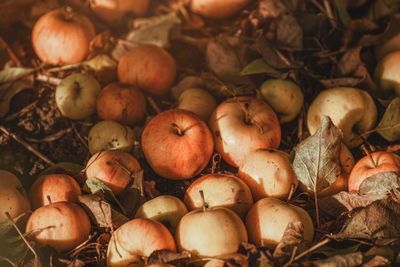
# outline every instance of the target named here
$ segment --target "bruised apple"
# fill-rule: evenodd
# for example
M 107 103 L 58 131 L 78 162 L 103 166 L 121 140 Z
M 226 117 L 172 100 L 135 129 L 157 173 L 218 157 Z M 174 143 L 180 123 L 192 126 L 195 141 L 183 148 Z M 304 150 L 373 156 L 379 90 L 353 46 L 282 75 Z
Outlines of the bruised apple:
M 120 24 L 124 16 L 128 14 L 132 14 L 140 17 L 145 15 L 148 9 L 149 4 L 149 0 L 90 0 L 90 7 L 95 14 L 100 18 L 106 22 L 110 24 Z
M 40 17 L 33 27 L 31 36 L 33 49 L 41 61 L 50 64 L 68 64 L 77 63 L 85 59 L 89 51 L 89 44 L 96 34 L 95 28 L 91 21 L 85 16 L 74 11 L 70 8 L 61 8 L 49 12 Z
M 166 227 L 162 224 L 154 220 L 143 218 L 136 218 L 125 223 L 116 230 L 109 242 L 107 253 L 107 267 L 118 267 L 127 266 L 130 264 L 134 264 L 131 266 L 144 266 L 141 263 L 141 257 L 148 257 L 153 251 L 165 249 L 175 252 L 176 248 L 175 242 L 173 237 Z
M 132 175 L 137 171 L 141 170 L 141 167 L 138 162 L 133 156 L 126 152 L 118 150 L 108 150 L 95 153 L 88 161 L 86 167 L 86 174 L 87 178 L 96 178 L 104 183 L 112 190 L 115 195 L 118 195 L 129 184 L 132 179 Z
M 192 12 L 199 14 L 207 18 L 216 19 L 223 19 L 231 16 L 243 9 L 245 6 L 251 2 L 251 0 L 222 0 L 224 1 L 218 0 L 190 0 L 190 8 Z
M 91 224 L 89 218 L 82 208 L 79 205 L 72 202 L 56 202 L 36 209 L 29 218 L 26 227 L 26 232 L 33 231 L 28 236 L 29 239 L 34 241 L 38 245 L 43 246 L 47 245 L 52 247 L 59 252 L 64 252 L 72 249 L 88 239 L 91 229 Z
M 253 97 L 244 96 L 231 98 L 223 102 L 215 109 L 210 118 L 209 125 L 214 138 L 216 152 L 220 153 L 223 159 L 229 164 L 235 167 L 241 166 L 249 153 L 258 149 L 275 149 L 279 147 L 281 139 L 281 130 L 278 118 L 275 113 L 269 105 L 263 101 Z
M 118 64 L 118 77 L 121 82 L 131 84 L 141 89 L 146 92 L 156 96 L 161 96 L 166 95 L 176 76 L 176 70 L 177 68 L 175 60 L 167 51 L 160 47 L 153 45 L 147 44 L 145 45 L 140 45 L 132 49 L 123 55 Z
M 56 202 L 63 201 L 77 202 L 78 198 L 81 194 L 81 190 L 79 185 L 76 180 L 72 177 L 68 175 L 64 174 L 49 174 L 38 177 L 32 185 L 29 193 L 32 203 L 33 210 L 34 209 L 50 204 L 50 201 L 54 203 Z
M 240 217 L 244 218 L 248 210 L 253 205 L 253 198 L 249 188 L 245 183 L 235 176 L 215 173 L 216 174 L 208 174 L 197 179 L 190 185 L 185 194 L 184 201 L 190 210 L 202 208 L 203 201 L 199 192 L 204 191 L 204 199 L 208 206 L 209 207 L 225 207 L 230 209 L 237 213 Z
M 141 141 L 142 147 L 146 160 L 154 171 L 161 176 L 166 178 L 178 180 L 191 178 L 199 174 L 205 168 L 209 161 L 213 152 L 214 142 L 210 131 L 205 122 L 192 112 L 180 109 L 171 109 L 162 112 L 154 117 L 146 126 L 143 131 Z

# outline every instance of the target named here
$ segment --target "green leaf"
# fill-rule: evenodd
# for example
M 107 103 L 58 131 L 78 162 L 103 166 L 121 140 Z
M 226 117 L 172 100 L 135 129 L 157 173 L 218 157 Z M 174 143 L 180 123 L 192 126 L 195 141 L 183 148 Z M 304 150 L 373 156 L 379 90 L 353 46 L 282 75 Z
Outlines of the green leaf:
M 1 118 L 7 114 L 9 110 L 10 106 L 10 102 L 13 96 L 20 92 L 21 91 L 28 88 L 31 88 L 31 84 L 25 81 L 19 81 L 12 83 L 13 82 L 8 82 L 0 85 L 0 118 Z
M 36 70 L 33 68 L 26 68 L 15 67 L 6 69 L 0 71 L 0 84 L 5 83 L 13 82 L 21 78 L 34 72 Z
M 383 116 L 381 121 L 379 123 L 376 128 L 377 132 L 385 139 L 390 142 L 395 141 L 400 139 L 400 97 L 395 97 L 391 102 L 387 108 Z
M 244 67 L 240 73 L 241 76 L 248 75 L 259 74 L 266 73 L 277 78 L 280 74 L 281 73 L 269 65 L 262 59 L 256 59 Z
M 343 0 L 336 0 L 336 5 L 340 20 L 341 20 L 344 25 L 348 25 L 351 21 L 352 19 L 350 15 L 347 10 L 346 6 Z
M 86 180 L 86 184 L 85 184 L 91 193 L 93 194 L 100 191 L 103 193 L 106 198 L 116 203 L 124 215 L 128 213 L 115 196 L 111 189 L 104 183 L 96 178 L 91 177 Z

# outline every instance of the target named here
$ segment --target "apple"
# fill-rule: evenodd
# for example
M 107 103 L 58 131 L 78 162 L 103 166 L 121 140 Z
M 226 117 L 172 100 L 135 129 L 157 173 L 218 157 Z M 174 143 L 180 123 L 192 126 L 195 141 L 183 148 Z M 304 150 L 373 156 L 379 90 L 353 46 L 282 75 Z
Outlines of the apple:
M 311 135 L 317 131 L 321 124 L 321 120 L 324 115 L 329 116 L 334 124 L 343 131 L 343 141 L 350 149 L 359 146 L 364 140 L 358 136 L 375 127 L 376 120 L 377 118 L 377 109 L 373 99 L 366 91 L 360 89 L 349 87 L 337 87 L 335 88 L 327 89 L 319 93 L 310 106 L 307 115 L 307 123 L 308 129 Z
M 289 122 L 295 119 L 300 112 L 303 105 L 304 100 L 304 96 L 302 90 L 298 85 L 293 82 L 288 80 L 275 79 L 271 79 L 266 81 L 262 84 L 260 88 L 260 92 L 263 98 L 274 110 L 278 115 L 280 123 L 284 123 Z
M 86 177 L 89 178 L 93 177 L 103 182 L 112 190 L 115 195 L 117 195 L 124 189 L 125 189 L 132 179 L 132 176 L 135 172 L 140 170 L 141 168 L 137 160 L 133 156 L 126 152 L 118 150 L 108 150 L 106 151 L 98 152 L 93 155 L 92 156 L 87 163 L 86 168 Z
M 91 21 L 85 16 L 74 11 L 70 8 L 61 8 L 49 12 L 40 17 L 35 24 L 32 30 L 32 45 L 35 52 L 39 59 L 48 64 L 67 64 L 78 63 L 85 59 L 89 51 L 89 45 L 91 40 L 95 37 L 96 33 L 95 28 Z
M 176 232 L 175 237 L 179 251 L 189 251 L 193 256 L 213 257 L 236 252 L 242 242 L 247 242 L 248 238 L 245 226 L 244 224 L 238 215 L 230 209 L 222 207 L 216 207 L 203 210 L 204 209 L 198 209 L 191 211 L 183 216 L 178 225 Z
M 178 198 L 174 196 L 170 195 L 161 195 L 145 202 L 142 206 L 140 206 L 135 215 L 135 218 L 146 218 L 155 220 L 165 225 L 172 234 L 174 234 L 178 223 L 185 213 L 186 214 L 188 212 L 187 208 L 183 202 Z
M 394 172 L 400 175 L 400 157 L 390 152 L 381 151 L 377 151 L 365 156 L 358 161 L 357 162 L 351 172 L 348 181 L 348 191 L 358 191 L 361 183 L 369 177 L 379 173 L 388 172 Z
M 244 218 L 248 210 L 253 205 L 253 198 L 249 188 L 242 180 L 232 175 L 213 173 L 215 174 L 209 174 L 196 179 L 188 188 L 184 196 L 184 201 L 188 208 L 191 210 L 202 208 L 203 204 L 203 201 L 199 192 L 203 190 L 205 201 L 209 207 L 226 207 L 237 213 L 240 217 Z
M 312 220 L 308 213 L 303 209 L 294 205 L 290 204 L 274 198 L 264 198 L 257 201 L 250 209 L 245 220 L 250 242 L 259 247 L 264 247 L 274 249 L 281 239 L 288 224 L 291 222 L 301 221 L 304 227 L 304 240 L 312 242 L 314 234 L 314 228 Z
M 141 266 L 141 257 L 148 257 L 153 251 L 165 249 L 175 252 L 176 248 L 175 242 L 173 237 L 166 227 L 162 224 L 154 220 L 143 218 L 136 218 L 125 223 L 116 230 L 110 239 L 107 252 L 107 267 L 119 267 L 126 266 L 129 264 L 135 263 Z
M 88 239 L 91 230 L 91 226 L 89 218 L 82 208 L 79 205 L 72 202 L 56 202 L 36 209 L 29 218 L 26 227 L 26 232 L 33 231 L 28 236 L 29 239 L 41 246 L 49 245 L 59 252 L 64 252 L 72 249 Z
M 90 7 L 93 12 L 100 18 L 104 21 L 111 25 L 120 24 L 124 16 L 128 14 L 132 14 L 140 17 L 145 15 L 148 9 L 149 4 L 149 0 L 90 0 Z
M 227 163 L 235 167 L 241 166 L 251 151 L 263 148 L 266 149 L 275 149 L 279 147 L 281 139 L 281 128 L 277 117 L 275 113 L 269 105 L 263 101 L 256 98 L 243 96 L 244 97 L 236 97 L 228 99 L 223 102 L 215 109 L 210 118 L 209 122 L 209 126 L 213 135 L 215 144 L 215 151 L 218 152 Z
M 143 131 L 141 141 L 142 147 L 146 160 L 154 171 L 161 176 L 165 178 L 178 180 L 191 178 L 199 174 L 205 168 L 209 161 L 213 152 L 214 142 L 210 131 L 205 122 L 192 112 L 180 109 L 171 109 L 162 112 L 154 117 L 146 126 Z
M 297 177 L 292 167 L 288 154 L 282 151 L 269 149 L 261 149 L 250 152 L 242 164 L 239 168 L 238 175 L 249 187 L 255 200 L 258 200 L 265 197 L 274 197 L 283 199 L 287 199 L 288 195 L 296 190 L 298 183 Z
M 5 170 L 0 170 L 0 201 L 1 205 L 0 210 L 0 223 L 8 222 L 8 219 L 5 213 L 6 212 L 10 213 L 11 218 L 15 218 L 31 209 L 31 205 L 25 190 L 17 176 L 10 172 Z
M 170 87 L 175 80 L 177 67 L 175 60 L 167 51 L 160 47 L 153 45 L 147 44 L 145 45 L 140 45 L 130 50 L 121 57 L 118 66 L 118 76 L 120 81 L 124 83 L 129 83 L 155 96 L 162 96 L 168 93 Z
M 374 75 L 374 79 L 378 87 L 379 92 L 385 97 L 393 96 L 394 95 L 400 97 L 400 73 L 399 75 L 400 69 L 400 51 L 395 51 L 390 53 L 389 53 L 380 60 L 377 65 L 375 69 Z
M 83 119 L 95 113 L 96 111 L 96 99 L 101 90 L 101 86 L 93 76 L 86 74 L 75 73 L 70 75 L 63 79 L 56 89 L 55 93 L 55 97 L 56 103 L 63 116 L 67 117 L 71 119 L 78 120 Z
M 93 126 L 90 130 L 88 136 L 88 142 L 89 152 L 92 154 L 105 150 L 121 150 L 126 152 L 130 152 L 132 151 L 136 141 L 136 138 L 133 130 L 128 126 L 126 126 L 114 121 L 100 121 Z
M 96 105 L 98 116 L 104 120 L 113 120 L 125 125 L 132 125 L 140 121 L 144 117 L 146 110 L 146 100 L 142 92 L 137 88 L 131 85 L 114 82 L 114 83 L 109 84 L 103 88 L 97 98 Z
M 191 111 L 198 115 L 200 118 L 207 122 L 208 122 L 210 116 L 213 111 L 216 107 L 217 103 L 214 97 L 210 93 L 203 89 L 199 88 L 190 88 L 183 91 L 180 95 L 178 100 L 178 104 L 177 108 Z
M 218 0 L 190 0 L 190 7 L 191 11 L 207 18 L 216 19 L 224 19 L 232 16 L 241 10 L 252 1 L 250 0 L 226 0 L 222 1 Z
M 50 200 L 53 203 L 63 201 L 78 202 L 78 198 L 81 194 L 81 190 L 79 185 L 76 180 L 72 177 L 68 175 L 64 174 L 49 174 L 38 177 L 32 185 L 29 193 L 33 209 L 50 204 Z
M 375 46 L 374 51 L 376 59 L 379 61 L 385 56 L 390 53 L 393 52 L 400 50 L 400 32 L 396 34 L 393 37 L 386 41 Z

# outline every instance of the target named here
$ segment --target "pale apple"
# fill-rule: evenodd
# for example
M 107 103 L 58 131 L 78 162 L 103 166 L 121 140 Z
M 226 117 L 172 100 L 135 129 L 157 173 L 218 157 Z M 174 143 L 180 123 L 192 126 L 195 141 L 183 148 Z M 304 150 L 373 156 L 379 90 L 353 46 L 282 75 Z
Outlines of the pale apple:
M 307 115 L 307 124 L 310 134 L 314 134 L 320 126 L 322 117 L 326 115 L 330 117 L 333 123 L 343 131 L 343 141 L 350 149 L 358 146 L 364 141 L 359 136 L 375 126 L 377 118 L 377 109 L 374 101 L 370 95 L 365 91 L 360 89 L 349 87 L 337 87 L 335 88 L 327 89 L 320 92 L 310 105 Z
M 174 196 L 170 195 L 162 195 L 147 201 L 141 206 L 140 206 L 135 215 L 135 218 L 146 218 L 155 220 L 165 225 L 173 235 L 180 220 L 188 211 L 188 210 L 184 203 L 178 198 Z
M 214 174 L 209 174 L 196 179 L 188 188 L 184 196 L 184 201 L 188 208 L 191 210 L 202 208 L 203 204 L 203 201 L 199 192 L 203 191 L 204 195 L 204 199 L 208 207 L 226 207 L 237 213 L 240 217 L 244 218 L 248 210 L 253 205 L 253 198 L 249 188 L 242 180 L 232 175 L 220 174 L 216 173 Z
M 295 119 L 300 112 L 303 105 L 304 100 L 304 96 L 302 91 L 300 87 L 292 81 L 286 80 L 275 79 L 271 79 L 266 81 L 262 84 L 260 88 L 260 92 L 263 98 L 274 110 L 278 115 L 280 123 L 284 123 L 289 122 Z
M 400 33 L 398 33 L 393 36 L 393 37 L 386 41 L 375 46 L 374 50 L 375 56 L 378 61 L 382 59 L 383 57 L 392 52 L 394 52 L 400 50 Z
M 130 266 L 143 266 L 143 262 L 141 261 L 141 257 L 148 257 L 153 251 L 165 249 L 175 252 L 176 248 L 175 242 L 173 237 L 166 227 L 162 224 L 154 220 L 142 218 L 136 218 L 125 223 L 116 230 L 109 242 L 107 253 L 107 267 L 119 267 L 126 266 L 129 264 L 134 264 Z
M 275 113 L 269 105 L 263 101 L 253 97 L 235 97 L 224 101 L 215 109 L 210 118 L 209 122 L 209 126 L 213 135 L 215 144 L 215 151 L 218 152 L 227 163 L 235 167 L 241 166 L 250 152 L 259 149 L 275 149 L 279 147 L 281 139 L 281 130 L 278 118 Z
M 55 93 L 55 97 L 57 105 L 62 115 L 71 119 L 78 120 L 86 118 L 96 112 L 96 99 L 101 90 L 101 86 L 93 76 L 86 74 L 76 73 L 70 75 L 63 79 L 56 89 Z
M 237 252 L 240 244 L 248 241 L 247 231 L 244 224 L 238 215 L 230 209 L 222 207 L 217 207 L 204 210 L 200 209 L 194 210 L 184 215 L 178 225 L 175 236 L 179 251 L 189 251 L 192 255 L 208 257 L 220 256 L 226 254 Z
M 384 97 L 389 97 L 396 96 L 400 97 L 400 49 L 399 51 L 395 51 L 387 54 L 379 61 L 375 69 L 374 75 L 374 79 L 378 87 L 378 94 Z
M 145 15 L 148 9 L 149 4 L 149 0 L 90 0 L 90 7 L 93 12 L 100 18 L 106 22 L 112 25 L 119 24 L 121 23 L 124 16 L 127 15 L 132 14 L 136 16 L 140 17 Z
M 279 242 L 280 242 L 286 228 L 289 223 L 298 221 L 302 222 L 304 229 L 304 240 L 311 242 L 313 240 L 314 232 L 314 226 L 311 218 L 305 210 L 301 208 L 274 198 L 263 198 L 256 202 L 249 211 L 246 218 L 246 225 L 249 237 L 249 241 L 259 247 L 264 247 L 274 249 Z
M 199 88 L 190 88 L 183 91 L 180 95 L 178 100 L 178 104 L 177 108 L 191 111 L 198 115 L 202 119 L 207 122 L 208 122 L 210 116 L 213 111 L 216 107 L 217 103 L 213 95 L 203 89 Z
M 249 4 L 252 0 L 223 0 L 225 1 L 217 0 L 190 0 L 190 8 L 192 12 L 199 14 L 207 18 L 216 19 L 224 19 L 228 17 L 232 16 L 237 13 Z
M 192 112 L 180 109 L 171 109 L 162 112 L 154 117 L 146 126 L 143 131 L 141 141 L 142 147 L 146 160 L 154 171 L 162 177 L 176 180 L 192 178 L 197 175 L 205 168 L 209 161 L 213 152 L 214 143 L 211 132 L 205 122 Z

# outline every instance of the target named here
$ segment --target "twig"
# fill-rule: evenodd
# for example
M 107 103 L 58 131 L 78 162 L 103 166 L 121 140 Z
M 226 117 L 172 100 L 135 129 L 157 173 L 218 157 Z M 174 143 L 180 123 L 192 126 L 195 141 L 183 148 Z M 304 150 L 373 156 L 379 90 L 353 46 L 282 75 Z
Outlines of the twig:
M 4 122 L 7 122 L 12 120 L 24 113 L 25 113 L 31 109 L 31 107 L 35 106 L 38 102 L 38 100 L 35 100 L 35 101 L 26 106 L 20 110 L 8 116 L 4 119 Z
M 153 108 L 155 110 L 157 114 L 161 113 L 161 110 L 158 106 L 154 100 L 151 96 L 147 96 L 147 99 L 149 103 Z
M 364 143 L 361 147 L 361 148 L 363 151 L 369 158 L 371 162 L 375 168 L 378 166 L 374 159 L 373 158 L 370 151 L 369 151 L 365 145 Z
M 16 141 L 22 145 L 38 157 L 50 165 L 54 165 L 54 163 L 49 159 L 41 153 L 34 148 L 29 144 L 19 137 L 5 128 L 3 125 L 0 125 L 0 130 L 7 135 L 11 137 Z
M 307 250 L 303 252 L 296 256 L 293 260 L 293 262 L 298 260 L 308 254 L 325 245 L 331 241 L 331 239 L 330 238 L 326 238 L 313 246 Z
M 298 137 L 297 135 L 298 141 L 301 141 L 303 138 L 303 125 L 304 121 L 305 111 L 304 106 L 301 110 L 300 115 L 298 121 Z
M 326 13 L 327 16 L 330 22 L 332 27 L 335 28 L 337 27 L 337 25 L 335 17 L 333 16 L 333 12 L 331 6 L 329 2 L 329 0 L 323 0 L 324 5 Z
M 11 266 L 16 267 L 17 267 L 17 264 L 13 263 L 10 259 L 6 258 L 7 257 L 0 256 L 0 262 L 3 261 L 4 261 L 8 262 Z
M 36 75 L 36 80 L 47 83 L 53 85 L 57 86 L 58 85 L 61 83 L 61 79 L 59 78 L 53 77 L 49 75 L 39 74 Z
M 0 35 L 0 45 L 7 49 L 7 51 L 12 61 L 19 67 L 23 67 L 23 65 L 12 49 L 10 47 L 4 40 Z

